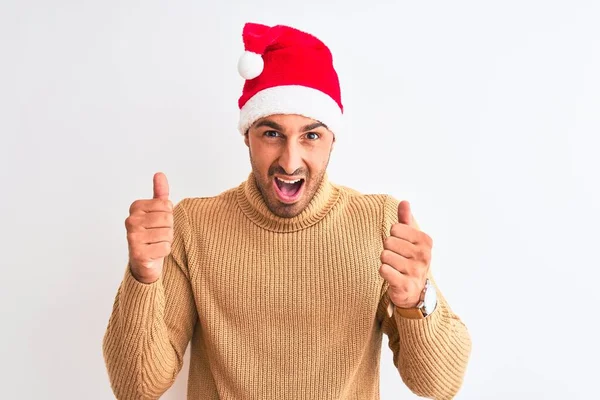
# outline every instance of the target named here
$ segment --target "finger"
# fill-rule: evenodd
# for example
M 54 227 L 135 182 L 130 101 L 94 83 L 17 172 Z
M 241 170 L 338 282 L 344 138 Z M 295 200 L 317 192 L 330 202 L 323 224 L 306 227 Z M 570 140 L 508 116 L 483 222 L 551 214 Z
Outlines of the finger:
M 157 242 L 159 243 L 147 244 L 139 244 L 134 246 L 130 246 L 129 250 L 131 259 L 136 261 L 136 263 L 143 264 L 165 257 L 169 255 L 171 251 L 171 243 L 167 242 Z
M 173 205 L 171 201 L 167 199 L 166 200 L 160 199 L 140 199 L 142 200 L 137 200 L 132 203 L 129 210 L 130 214 L 140 213 L 157 212 L 173 212 Z
M 394 236 L 390 236 L 384 240 L 384 248 L 400 255 L 406 258 L 417 259 L 421 256 L 422 250 L 417 246 L 409 241 Z
M 129 216 L 125 221 L 125 225 L 128 232 L 142 231 L 150 229 L 163 228 L 167 228 L 172 229 L 174 225 L 174 220 L 172 212 L 153 212 L 151 213 L 136 213 Z
M 418 244 L 422 242 L 423 238 L 422 232 L 415 229 L 408 225 L 400 223 L 392 225 L 390 232 L 391 236 L 402 239 L 414 244 Z
M 154 260 L 165 257 L 169 255 L 171 251 L 171 244 L 167 242 L 158 242 L 160 243 L 145 244 L 143 249 L 144 253 L 149 259 Z
M 413 220 L 410 205 L 411 204 L 407 201 L 401 201 L 398 206 L 398 222 L 402 224 L 408 225 L 412 225 Z
M 167 200 L 169 196 L 169 187 L 167 179 L 164 173 L 159 172 L 154 175 L 153 180 L 153 199 L 160 199 Z
M 142 226 L 147 229 L 166 228 L 173 228 L 173 223 L 174 221 L 173 214 L 169 212 L 152 212 L 154 213 L 149 213 L 145 215 L 142 222 Z
M 380 266 L 379 271 L 380 276 L 388 282 L 390 286 L 403 287 L 404 282 L 406 281 L 407 277 L 391 266 L 385 263 Z
M 173 229 L 167 228 L 157 228 L 148 230 L 133 232 L 128 232 L 127 237 L 129 243 L 134 243 L 137 245 L 144 245 L 157 243 L 164 242 L 172 243 L 173 239 Z
M 383 250 L 380 257 L 380 261 L 384 264 L 388 265 L 402 274 L 410 275 L 412 271 L 411 264 L 408 259 L 392 251 L 388 250 Z

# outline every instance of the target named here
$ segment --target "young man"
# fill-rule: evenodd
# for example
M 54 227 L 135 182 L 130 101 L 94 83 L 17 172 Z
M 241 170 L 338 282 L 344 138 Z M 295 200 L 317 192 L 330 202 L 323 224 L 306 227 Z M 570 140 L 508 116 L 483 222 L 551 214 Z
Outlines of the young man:
M 469 333 L 436 288 L 429 271 L 432 241 L 414 222 L 408 201 L 399 202 L 387 195 L 363 195 L 328 181 L 326 170 L 343 113 L 339 85 L 329 49 L 317 38 L 289 27 L 246 24 L 243 36 L 246 50 L 237 67 L 246 81 L 241 99 L 239 128 L 249 149 L 252 171 L 245 183 L 212 198 L 186 198 L 173 208 L 165 175 L 154 175 L 154 199 L 134 201 L 126 222 L 130 258 L 103 341 L 103 351 L 113 390 L 118 399 L 156 399 L 172 385 L 182 365 L 186 345 L 192 341 L 187 399 L 379 399 L 379 368 L 382 334 L 387 333 L 397 369 L 406 385 L 419 396 L 440 399 L 452 398 L 461 386 L 471 348 Z

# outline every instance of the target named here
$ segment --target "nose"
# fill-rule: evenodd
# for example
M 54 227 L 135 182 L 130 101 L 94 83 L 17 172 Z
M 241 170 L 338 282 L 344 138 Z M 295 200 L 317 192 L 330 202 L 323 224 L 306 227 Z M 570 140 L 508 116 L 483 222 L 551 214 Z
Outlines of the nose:
M 297 144 L 290 140 L 283 149 L 279 159 L 279 165 L 285 170 L 287 175 L 293 175 L 295 171 L 296 171 L 302 168 L 302 159 L 301 150 Z

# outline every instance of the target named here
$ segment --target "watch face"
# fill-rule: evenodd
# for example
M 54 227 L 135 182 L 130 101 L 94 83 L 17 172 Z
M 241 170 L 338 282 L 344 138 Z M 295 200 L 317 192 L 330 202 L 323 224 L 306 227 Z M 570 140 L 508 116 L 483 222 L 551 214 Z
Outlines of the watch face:
M 425 310 L 426 314 L 431 314 L 434 310 L 436 306 L 437 302 L 437 295 L 435 287 L 428 281 L 427 283 L 427 287 L 426 292 L 424 298 L 424 302 L 423 307 Z

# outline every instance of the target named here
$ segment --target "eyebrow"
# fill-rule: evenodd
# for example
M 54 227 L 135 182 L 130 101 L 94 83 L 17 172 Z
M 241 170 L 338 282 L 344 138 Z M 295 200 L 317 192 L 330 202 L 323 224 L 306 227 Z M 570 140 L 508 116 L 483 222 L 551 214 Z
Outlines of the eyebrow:
M 273 121 L 268 119 L 264 119 L 256 124 L 254 128 L 268 127 L 277 131 L 283 132 L 284 130 L 283 126 L 280 125 Z M 329 128 L 321 122 L 316 122 L 302 127 L 301 131 L 306 132 L 322 127 Z
M 273 121 L 266 119 L 259 122 L 255 125 L 255 128 L 265 127 L 269 127 L 273 129 L 278 131 L 282 131 L 284 130 L 282 126 Z
M 302 130 L 304 132 L 311 131 L 320 127 L 323 127 L 327 129 L 329 128 L 324 124 L 321 122 L 315 122 L 317 123 L 310 124 L 303 127 Z

